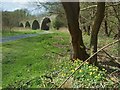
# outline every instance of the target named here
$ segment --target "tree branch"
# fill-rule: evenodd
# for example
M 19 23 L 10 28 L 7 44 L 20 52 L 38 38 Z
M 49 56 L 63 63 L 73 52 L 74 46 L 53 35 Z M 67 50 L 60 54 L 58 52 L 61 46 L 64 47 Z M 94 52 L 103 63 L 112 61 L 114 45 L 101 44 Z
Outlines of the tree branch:
M 80 9 L 80 11 L 83 11 L 89 9 L 96 8 L 98 6 L 96 5 L 93 5 L 89 6 L 85 8 Z M 120 3 L 116 3 L 118 4 L 107 5 L 104 7 L 107 7 L 116 6 L 120 4 Z

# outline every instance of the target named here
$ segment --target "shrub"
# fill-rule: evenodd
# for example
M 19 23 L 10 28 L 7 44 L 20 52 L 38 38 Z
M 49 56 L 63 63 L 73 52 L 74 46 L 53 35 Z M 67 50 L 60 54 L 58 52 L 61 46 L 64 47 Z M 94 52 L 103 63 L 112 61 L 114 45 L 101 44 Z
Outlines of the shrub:
M 57 19 L 55 19 L 55 21 L 53 23 L 53 27 L 58 30 L 59 28 L 64 26 L 64 23 L 61 21 Z
M 60 15 L 59 14 L 53 22 L 53 28 L 57 29 L 57 31 L 60 27 L 64 27 L 67 26 L 67 22 L 65 17 Z

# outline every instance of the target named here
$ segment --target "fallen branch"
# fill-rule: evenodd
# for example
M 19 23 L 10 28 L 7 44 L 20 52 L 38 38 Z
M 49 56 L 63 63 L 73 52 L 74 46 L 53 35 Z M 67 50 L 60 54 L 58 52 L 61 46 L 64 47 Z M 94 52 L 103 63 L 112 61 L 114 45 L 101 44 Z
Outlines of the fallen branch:
M 113 60 L 117 60 L 114 58 L 104 50 L 102 50 L 103 52 Z
M 116 70 L 109 75 L 111 76 L 115 73 L 119 71 L 120 70 Z
M 75 71 L 70 75 L 69 76 L 58 88 L 60 88 L 73 76 L 77 70 L 81 68 L 82 65 L 94 56 L 102 50 L 116 43 L 120 41 L 120 39 L 118 40 L 117 40 L 114 42 L 108 44 L 104 46 L 92 55 L 87 59 L 78 67 L 77 67 Z
M 120 57 L 112 56 L 112 57 L 116 59 L 120 59 Z
M 113 77 L 113 74 L 120 71 L 120 70 L 117 70 L 113 72 L 109 75 L 108 73 L 108 76 L 113 82 L 118 83 L 119 83 L 120 79 L 119 81 L 116 77 Z

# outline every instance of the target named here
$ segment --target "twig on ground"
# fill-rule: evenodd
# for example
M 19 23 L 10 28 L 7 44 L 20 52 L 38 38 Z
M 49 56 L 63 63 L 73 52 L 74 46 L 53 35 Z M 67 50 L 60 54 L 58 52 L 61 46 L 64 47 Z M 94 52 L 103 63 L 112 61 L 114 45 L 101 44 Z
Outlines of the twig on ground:
M 114 58 L 104 50 L 102 50 L 103 52 L 113 60 L 115 60 L 115 58 Z

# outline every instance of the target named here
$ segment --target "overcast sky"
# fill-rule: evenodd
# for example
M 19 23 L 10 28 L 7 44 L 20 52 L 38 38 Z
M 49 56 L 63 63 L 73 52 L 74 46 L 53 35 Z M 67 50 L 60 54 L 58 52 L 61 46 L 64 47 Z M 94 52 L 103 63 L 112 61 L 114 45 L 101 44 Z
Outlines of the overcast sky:
M 3 11 L 13 11 L 17 9 L 22 9 L 27 8 L 25 9 L 32 10 L 33 8 L 33 7 L 29 5 L 33 2 L 38 2 L 38 1 L 42 2 L 46 2 L 57 1 L 55 0 L 3 0 L 1 1 L 0 2 L 1 6 Z
M 0 7 L 2 7 L 2 10 L 5 11 L 13 11 L 17 9 L 22 9 L 27 8 L 25 9 L 32 10 L 33 8 L 34 7 L 29 4 L 32 2 L 39 2 L 37 1 L 44 2 L 52 2 L 61 1 L 59 0 L 0 0 Z M 72 1 L 72 2 L 77 0 L 62 0 L 65 1 Z M 120 0 L 116 0 L 117 1 L 120 1 Z M 89 0 L 87 0 L 87 1 L 91 1 Z M 111 1 L 111 0 L 107 0 L 110 1 Z M 81 1 L 83 1 L 81 0 L 79 0 Z M 84 2 L 85 0 L 83 0 Z M 115 0 L 113 0 L 114 2 Z M 91 0 L 92 1 L 94 0 Z M 101 1 L 102 1 L 103 0 L 101 0 Z
M 10 0 L 12 1 L 8 0 L 2 0 L 1 2 L 2 6 L 2 10 L 5 11 L 13 11 L 17 9 L 24 9 L 25 8 L 30 9 L 30 7 L 29 3 L 37 1 L 38 0 Z M 41 1 L 42 1 L 43 0 L 41 0 Z

